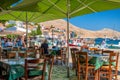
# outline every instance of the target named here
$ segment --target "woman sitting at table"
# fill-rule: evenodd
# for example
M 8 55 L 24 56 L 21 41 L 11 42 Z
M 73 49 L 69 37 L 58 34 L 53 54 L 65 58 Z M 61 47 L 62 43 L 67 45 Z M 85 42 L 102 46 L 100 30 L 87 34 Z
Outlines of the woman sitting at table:
M 5 47 L 5 38 L 3 36 L 1 39 L 1 47 Z
M 25 42 L 20 38 L 19 37 L 16 41 L 16 44 L 14 45 L 21 47 L 25 47 Z
M 45 52 L 41 54 L 49 54 L 48 47 L 49 49 L 48 44 L 46 38 L 42 44 L 41 45 L 41 49 L 42 47 L 44 51 L 42 52 Z
M 12 47 L 13 45 L 13 44 L 10 38 L 9 37 L 5 44 L 5 47 Z

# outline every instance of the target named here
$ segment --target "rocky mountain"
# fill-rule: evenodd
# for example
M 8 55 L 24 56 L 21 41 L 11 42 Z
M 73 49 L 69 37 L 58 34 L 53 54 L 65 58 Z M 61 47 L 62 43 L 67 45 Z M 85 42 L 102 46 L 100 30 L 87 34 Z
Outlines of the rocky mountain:
M 120 32 L 112 30 L 112 29 L 105 28 L 101 30 L 97 31 L 93 31 L 80 28 L 71 24 L 70 23 L 70 28 L 69 26 L 70 31 L 72 31 L 76 32 L 78 36 L 85 38 L 87 37 L 88 38 L 97 38 L 98 37 L 105 38 L 106 35 L 108 38 L 119 37 L 120 37 Z M 45 27 L 50 27 L 52 25 L 57 28 L 62 29 L 63 29 L 67 30 L 67 22 L 66 21 L 62 19 L 60 19 L 56 20 L 48 21 L 40 23 L 42 25 L 47 26 Z
M 76 33 L 78 37 L 79 36 L 85 38 L 98 38 L 98 37 L 102 38 L 109 37 L 107 38 L 119 37 L 120 39 L 120 32 L 112 30 L 112 29 L 105 28 L 101 30 L 95 31 L 88 30 L 81 28 L 78 27 L 71 24 L 70 23 L 70 28 L 69 26 L 70 32 L 72 31 Z M 44 27 L 49 29 L 51 26 L 51 25 L 55 27 L 56 28 L 60 29 L 61 30 L 65 30 L 67 33 L 67 22 L 65 20 L 61 19 L 56 19 L 58 20 L 53 20 L 39 23 L 43 26 L 46 26 Z M 0 22 L 0 28 L 4 28 L 3 29 L 5 28 Z M 31 29 L 34 29 L 34 27 L 29 25 L 30 30 Z M 51 30 L 47 30 L 49 31 L 50 34 L 51 32 Z M 3 34 L 3 32 L 0 33 L 1 34 Z

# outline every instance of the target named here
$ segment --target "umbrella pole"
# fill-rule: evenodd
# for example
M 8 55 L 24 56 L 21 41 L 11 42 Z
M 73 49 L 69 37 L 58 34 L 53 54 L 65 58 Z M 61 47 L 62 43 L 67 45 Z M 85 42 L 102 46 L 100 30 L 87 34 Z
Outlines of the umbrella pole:
M 66 13 L 67 19 L 67 55 L 68 53 L 67 62 L 67 75 L 68 79 L 70 76 L 69 63 L 69 56 L 70 58 L 69 51 L 69 12 L 70 6 L 70 2 L 71 1 L 67 0 L 67 15 Z
M 26 49 L 28 49 L 28 15 L 26 10 Z M 27 52 L 26 53 L 27 55 Z

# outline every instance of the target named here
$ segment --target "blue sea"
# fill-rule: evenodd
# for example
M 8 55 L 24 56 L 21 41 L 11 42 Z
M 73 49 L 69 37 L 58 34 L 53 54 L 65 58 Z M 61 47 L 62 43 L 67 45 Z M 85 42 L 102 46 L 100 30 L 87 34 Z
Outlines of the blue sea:
M 115 46 L 113 45 L 118 45 L 120 41 L 120 40 L 107 38 L 96 38 L 95 40 L 95 44 L 98 45 L 100 45 L 104 40 L 108 46 L 109 44 L 108 48 L 115 49 L 120 49 L 120 46 Z

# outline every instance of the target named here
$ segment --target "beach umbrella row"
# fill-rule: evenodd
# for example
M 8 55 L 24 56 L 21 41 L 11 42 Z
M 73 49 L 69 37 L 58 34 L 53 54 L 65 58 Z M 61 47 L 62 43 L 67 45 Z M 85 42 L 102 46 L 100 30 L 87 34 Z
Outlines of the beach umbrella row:
M 0 4 L 1 11 L 0 14 L 0 20 L 11 20 L 9 19 L 15 20 L 19 20 L 26 21 L 26 27 L 28 22 L 39 22 L 51 20 L 56 19 L 67 18 L 67 42 L 68 46 L 67 44 L 68 52 L 67 50 L 68 54 L 68 62 L 67 66 L 68 72 L 68 78 L 69 76 L 69 18 L 81 15 L 83 15 L 95 12 L 99 12 L 101 11 L 115 9 L 120 8 L 120 1 L 118 0 L 30 0 L 32 1 L 28 0 L 19 0 L 19 1 L 10 5 L 10 8 L 8 5 L 7 8 L 2 8 L 2 6 L 6 7 L 4 5 Z M 4 0 L 5 2 L 6 4 L 7 2 L 8 1 L 10 0 Z M 27 31 L 26 33 L 28 33 Z

